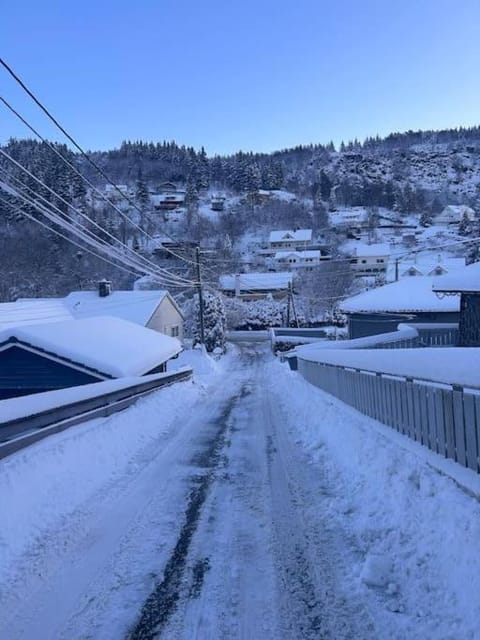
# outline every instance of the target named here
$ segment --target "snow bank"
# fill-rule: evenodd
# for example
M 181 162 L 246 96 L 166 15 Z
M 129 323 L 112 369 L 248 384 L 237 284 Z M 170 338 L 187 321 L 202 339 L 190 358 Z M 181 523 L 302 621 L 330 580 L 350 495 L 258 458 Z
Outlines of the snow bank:
M 358 553 L 352 562 L 350 588 L 360 594 L 366 589 L 372 590 L 385 610 L 383 638 L 419 640 L 473 640 L 478 637 L 478 621 L 480 617 L 480 552 L 478 542 L 480 538 L 480 478 L 475 474 L 441 458 L 377 422 L 360 414 L 329 395 L 313 387 L 284 365 L 275 362 L 270 365 L 267 386 L 274 393 L 295 438 L 305 447 L 311 463 L 317 465 L 334 490 L 325 497 L 323 518 L 332 519 L 336 527 L 352 540 Z M 475 496 L 461 489 L 455 481 L 429 466 L 439 460 L 451 474 L 475 492 Z
M 392 375 L 404 376 L 416 379 L 425 379 L 445 384 L 454 384 L 466 387 L 480 387 L 480 370 L 478 366 L 480 352 L 479 348 L 462 348 L 450 347 L 407 349 L 334 349 L 322 348 L 318 345 L 313 346 L 309 345 L 295 349 L 298 357 L 305 360 L 381 372 Z
M 195 405 L 207 393 L 206 388 L 216 380 L 228 366 L 228 359 L 212 364 L 210 358 L 202 353 L 186 352 L 179 365 L 193 365 L 196 371 L 202 371 L 200 377 L 202 384 L 187 381 L 154 392 L 124 411 L 107 418 L 96 419 L 45 439 L 3 460 L 0 466 L 0 502 L 2 506 L 2 526 L 0 530 L 0 591 L 14 571 L 18 558 L 45 536 L 49 530 L 57 527 L 106 485 L 125 475 L 135 473 L 139 459 L 162 446 L 163 436 L 186 421 Z

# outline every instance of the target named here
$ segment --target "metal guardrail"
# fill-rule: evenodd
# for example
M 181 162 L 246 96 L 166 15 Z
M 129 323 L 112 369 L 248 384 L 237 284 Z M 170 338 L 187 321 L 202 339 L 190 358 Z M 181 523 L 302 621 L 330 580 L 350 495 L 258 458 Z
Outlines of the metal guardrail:
M 75 425 L 97 417 L 105 417 L 128 407 L 141 397 L 161 388 L 179 382 L 189 380 L 192 376 L 192 368 L 184 370 L 116 390 L 104 393 L 78 401 L 65 404 L 33 414 L 0 423 L 0 459 L 5 457 L 37 441 Z
M 465 388 L 432 380 L 393 375 L 388 373 L 311 361 L 298 358 L 298 370 L 306 380 L 367 415 L 393 428 L 437 453 L 479 473 L 480 468 L 480 388 L 475 387 Z

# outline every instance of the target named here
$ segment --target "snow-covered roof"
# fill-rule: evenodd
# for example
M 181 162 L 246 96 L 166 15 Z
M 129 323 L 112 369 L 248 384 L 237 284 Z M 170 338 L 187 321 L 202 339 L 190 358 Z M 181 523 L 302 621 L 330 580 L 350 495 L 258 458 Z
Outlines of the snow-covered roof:
M 266 273 L 252 273 L 233 275 L 225 275 L 220 277 L 220 286 L 222 290 L 229 290 L 234 291 L 236 288 L 236 281 L 237 277 L 240 290 L 282 290 L 287 289 L 293 278 L 292 272 L 268 272 Z
M 466 205 L 447 205 L 444 209 L 443 211 L 447 211 L 459 215 L 464 215 L 462 214 L 466 212 L 469 213 L 474 213 L 474 210 L 470 207 Z
M 308 250 L 304 251 L 280 251 L 276 252 L 274 258 L 277 260 L 283 260 L 292 257 L 299 259 L 313 258 L 320 259 L 321 255 L 320 250 Z
M 341 310 L 347 313 L 364 313 L 376 312 L 381 313 L 436 312 L 459 312 L 459 300 L 455 297 L 445 297 L 440 299 L 432 289 L 433 277 L 418 276 L 410 278 L 404 278 L 396 282 L 370 290 L 347 299 L 340 305 Z M 437 280 L 441 280 L 447 276 L 440 276 Z
M 357 241 L 345 242 L 341 249 L 358 257 L 365 257 L 388 256 L 390 255 L 391 251 L 390 245 L 385 243 L 369 244 Z
M 480 262 L 476 262 L 465 267 L 462 270 L 458 270 L 455 274 L 451 274 L 435 279 L 433 283 L 433 287 L 434 291 L 443 292 L 480 292 Z
M 446 256 L 435 256 L 430 253 L 424 255 L 420 254 L 415 257 L 403 258 L 398 261 L 398 273 L 400 277 L 409 276 L 409 271 L 413 268 L 415 275 L 430 276 L 438 276 L 455 272 L 465 268 L 465 258 L 458 258 Z M 387 280 L 391 281 L 395 279 L 396 266 L 394 261 L 390 261 L 387 271 Z M 440 273 L 435 273 L 436 268 L 440 270 Z
M 37 324 L 43 322 L 57 322 L 72 319 L 72 315 L 61 300 L 53 298 L 48 299 L 24 299 L 14 302 L 0 303 L 0 329 L 11 326 L 31 324 Z
M 105 316 L 79 320 L 16 326 L 0 331 L 0 344 L 12 338 L 92 369 L 108 376 L 118 377 L 143 375 L 177 354 L 182 350 L 181 343 L 176 339 L 119 318 Z
M 312 229 L 299 229 L 297 230 L 284 230 L 274 231 L 270 232 L 269 238 L 269 242 L 296 241 L 310 241 L 312 237 Z
M 167 294 L 167 290 L 156 290 L 150 291 L 136 290 L 132 291 L 114 291 L 105 297 L 100 297 L 96 291 L 74 291 L 64 298 L 64 303 L 72 315 L 77 319 L 100 316 L 110 315 L 145 326 L 158 306 Z

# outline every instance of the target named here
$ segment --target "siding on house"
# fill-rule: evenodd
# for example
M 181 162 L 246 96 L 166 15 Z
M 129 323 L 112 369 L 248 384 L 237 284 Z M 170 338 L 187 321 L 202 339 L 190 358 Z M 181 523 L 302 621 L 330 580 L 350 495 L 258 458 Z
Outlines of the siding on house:
M 19 345 L 15 345 L 0 350 L 0 399 L 19 396 L 97 382 L 106 379 L 100 375 L 96 376 L 56 361 L 46 356 L 24 348 Z
M 381 313 L 354 313 L 348 314 L 348 335 L 349 339 L 353 339 L 391 332 L 396 330 L 399 323 L 458 323 L 460 316 L 459 312 L 418 312 L 407 314 Z
M 168 296 L 165 296 L 155 310 L 148 322 L 146 327 L 155 330 L 169 336 L 178 338 L 181 341 L 183 341 L 183 318 Z

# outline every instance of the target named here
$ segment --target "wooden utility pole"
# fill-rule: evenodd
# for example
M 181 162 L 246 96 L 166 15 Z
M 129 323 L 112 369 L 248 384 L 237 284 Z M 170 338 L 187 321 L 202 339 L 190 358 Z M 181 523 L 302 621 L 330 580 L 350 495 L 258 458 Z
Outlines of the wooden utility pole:
M 206 343 L 205 342 L 204 327 L 204 309 L 203 294 L 201 277 L 200 264 L 200 248 L 197 246 L 195 249 L 195 256 L 196 268 L 197 280 L 196 285 L 198 293 L 199 299 L 199 312 L 200 334 L 200 339 L 202 344 Z
M 290 281 L 289 288 L 289 296 L 291 300 L 292 307 L 295 321 L 297 328 L 299 328 L 299 322 L 295 306 L 293 294 L 293 289 L 292 284 Z

